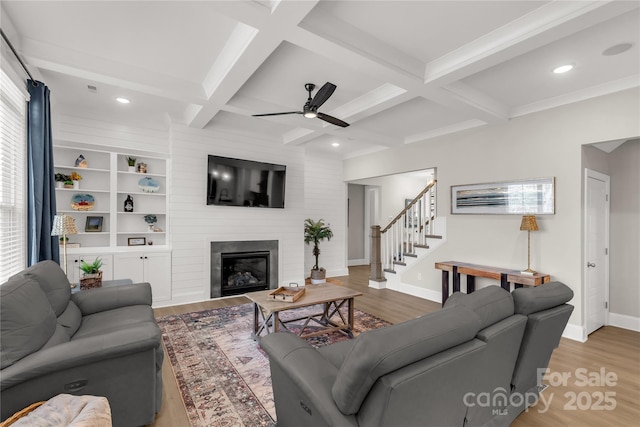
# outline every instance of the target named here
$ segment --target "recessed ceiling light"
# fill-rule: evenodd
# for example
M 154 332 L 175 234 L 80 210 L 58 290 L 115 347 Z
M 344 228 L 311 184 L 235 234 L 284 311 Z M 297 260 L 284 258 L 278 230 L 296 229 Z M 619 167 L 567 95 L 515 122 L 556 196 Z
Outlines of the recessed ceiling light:
M 573 69 L 574 66 L 570 64 L 566 64 L 568 65 L 563 65 L 558 67 L 553 70 L 554 73 L 559 74 L 565 73 Z
M 606 49 L 602 52 L 602 55 L 607 56 L 612 56 L 620 54 L 630 49 L 633 45 L 632 43 L 621 43 L 610 47 Z
M 123 104 L 129 104 L 130 102 L 130 100 L 126 98 L 122 97 L 117 97 L 116 100 L 117 101 Z
M 334 147 L 337 147 L 341 145 L 337 142 L 333 142 L 331 145 Z

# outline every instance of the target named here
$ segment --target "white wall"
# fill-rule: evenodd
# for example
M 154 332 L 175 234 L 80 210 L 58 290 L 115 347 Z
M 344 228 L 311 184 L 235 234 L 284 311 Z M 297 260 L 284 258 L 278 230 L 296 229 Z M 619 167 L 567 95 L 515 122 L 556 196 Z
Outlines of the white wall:
M 581 166 L 581 145 L 589 143 L 635 137 L 640 135 L 640 90 L 634 89 L 513 119 L 503 124 L 474 129 L 344 161 L 344 177 L 348 181 L 430 167 L 438 167 L 438 216 L 447 216 L 447 241 L 434 255 L 426 258 L 411 277 L 403 277 L 408 283 L 434 291 L 440 291 L 441 275 L 434 267 L 435 262 L 449 259 L 510 268 L 524 268 L 527 260 L 527 233 L 519 231 L 521 216 L 501 215 L 450 215 L 450 185 L 556 176 L 556 214 L 537 217 L 540 231 L 531 235 L 532 268 L 551 275 L 553 280 L 562 281 L 572 288 L 575 294 L 572 303 L 576 307 L 569 323 L 578 327 L 583 324 L 582 313 L 582 259 L 581 240 L 582 220 L 581 185 L 583 173 Z M 422 273 L 422 280 L 417 279 L 418 272 Z
M 304 186 L 304 218 L 323 219 L 332 229 L 334 236 L 330 241 L 324 241 L 320 243 L 319 266 L 327 269 L 327 277 L 346 275 L 348 274 L 346 250 L 347 243 L 346 210 L 347 188 L 342 176 L 342 160 L 337 157 L 324 154 L 310 153 L 305 156 L 304 169 L 305 173 Z M 303 245 L 304 255 L 304 275 L 309 278 L 311 269 L 315 262 L 312 252 L 313 247 L 309 245 Z M 300 230 L 300 240 L 303 241 L 303 220 L 297 224 Z
M 348 184 L 348 260 L 350 265 L 358 265 L 354 263 L 363 263 L 365 258 L 365 245 L 370 243 L 364 239 L 370 234 L 365 232 L 365 187 L 362 185 Z
M 640 324 L 640 222 L 640 140 L 626 142 L 608 155 L 611 181 L 610 252 L 610 312 L 636 319 L 636 324 Z
M 414 173 L 408 174 L 399 174 L 379 176 L 363 180 L 358 180 L 357 183 L 372 186 L 376 186 L 380 188 L 380 214 L 381 228 L 387 226 L 400 212 L 405 206 L 405 201 L 416 197 L 428 184 L 431 178 L 427 178 Z

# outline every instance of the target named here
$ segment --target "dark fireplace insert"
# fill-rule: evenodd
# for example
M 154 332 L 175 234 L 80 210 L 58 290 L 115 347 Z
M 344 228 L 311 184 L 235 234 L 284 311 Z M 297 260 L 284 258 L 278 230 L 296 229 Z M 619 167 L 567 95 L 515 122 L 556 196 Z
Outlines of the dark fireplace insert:
M 253 240 L 251 241 L 213 241 L 209 244 L 211 249 L 210 262 L 210 298 L 216 298 L 269 289 L 276 289 L 278 285 L 278 240 Z
M 221 274 L 222 296 L 227 296 L 241 294 L 252 291 L 265 290 L 269 288 L 269 251 L 258 251 L 256 252 L 247 252 L 225 253 L 221 253 L 222 263 Z

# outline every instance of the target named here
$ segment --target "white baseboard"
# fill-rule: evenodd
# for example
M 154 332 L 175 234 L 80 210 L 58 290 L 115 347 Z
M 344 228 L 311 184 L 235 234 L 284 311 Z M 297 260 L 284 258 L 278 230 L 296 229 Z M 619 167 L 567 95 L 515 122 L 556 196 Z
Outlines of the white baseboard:
M 640 332 L 640 318 L 621 314 L 613 313 L 610 312 L 608 325 L 630 330 Z
M 568 323 L 565 328 L 562 335 L 563 338 L 567 338 L 576 341 L 582 342 L 586 342 L 587 339 L 584 327 L 580 325 L 576 325 Z
M 440 303 L 442 300 L 442 295 L 440 291 L 435 291 L 412 285 L 401 283 L 399 287 L 398 291 L 432 301 Z
M 367 265 L 370 263 L 366 260 L 364 259 L 355 259 L 353 260 L 348 260 L 347 265 L 350 266 L 354 266 Z
M 349 271 L 347 267 L 341 269 L 337 269 L 327 270 L 326 275 L 326 277 L 330 277 L 347 276 L 349 275 Z
M 381 281 L 377 281 L 369 279 L 369 287 L 376 289 L 385 289 L 387 286 L 387 281 L 385 280 Z
M 173 295 L 171 299 L 164 301 L 154 302 L 152 307 L 155 308 L 180 305 L 200 302 L 209 300 L 210 298 L 207 297 L 203 291 L 199 291 L 197 292 L 185 293 L 177 295 Z

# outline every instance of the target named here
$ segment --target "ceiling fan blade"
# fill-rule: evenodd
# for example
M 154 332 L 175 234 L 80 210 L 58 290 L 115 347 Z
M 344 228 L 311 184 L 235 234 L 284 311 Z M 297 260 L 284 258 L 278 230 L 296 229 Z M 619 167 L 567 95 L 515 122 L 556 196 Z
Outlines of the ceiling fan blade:
M 303 112 L 299 111 L 293 111 L 291 112 L 287 112 L 271 113 L 259 114 L 255 114 L 251 115 L 254 117 L 271 116 L 283 115 L 294 114 L 303 114 Z
M 342 127 L 347 127 L 350 125 L 349 124 L 341 120 L 329 115 L 322 113 L 318 112 L 317 114 L 317 118 L 335 125 Z
M 327 101 L 328 98 L 332 95 L 336 88 L 334 84 L 327 82 L 320 88 L 312 100 L 309 106 L 312 110 L 316 110 Z

